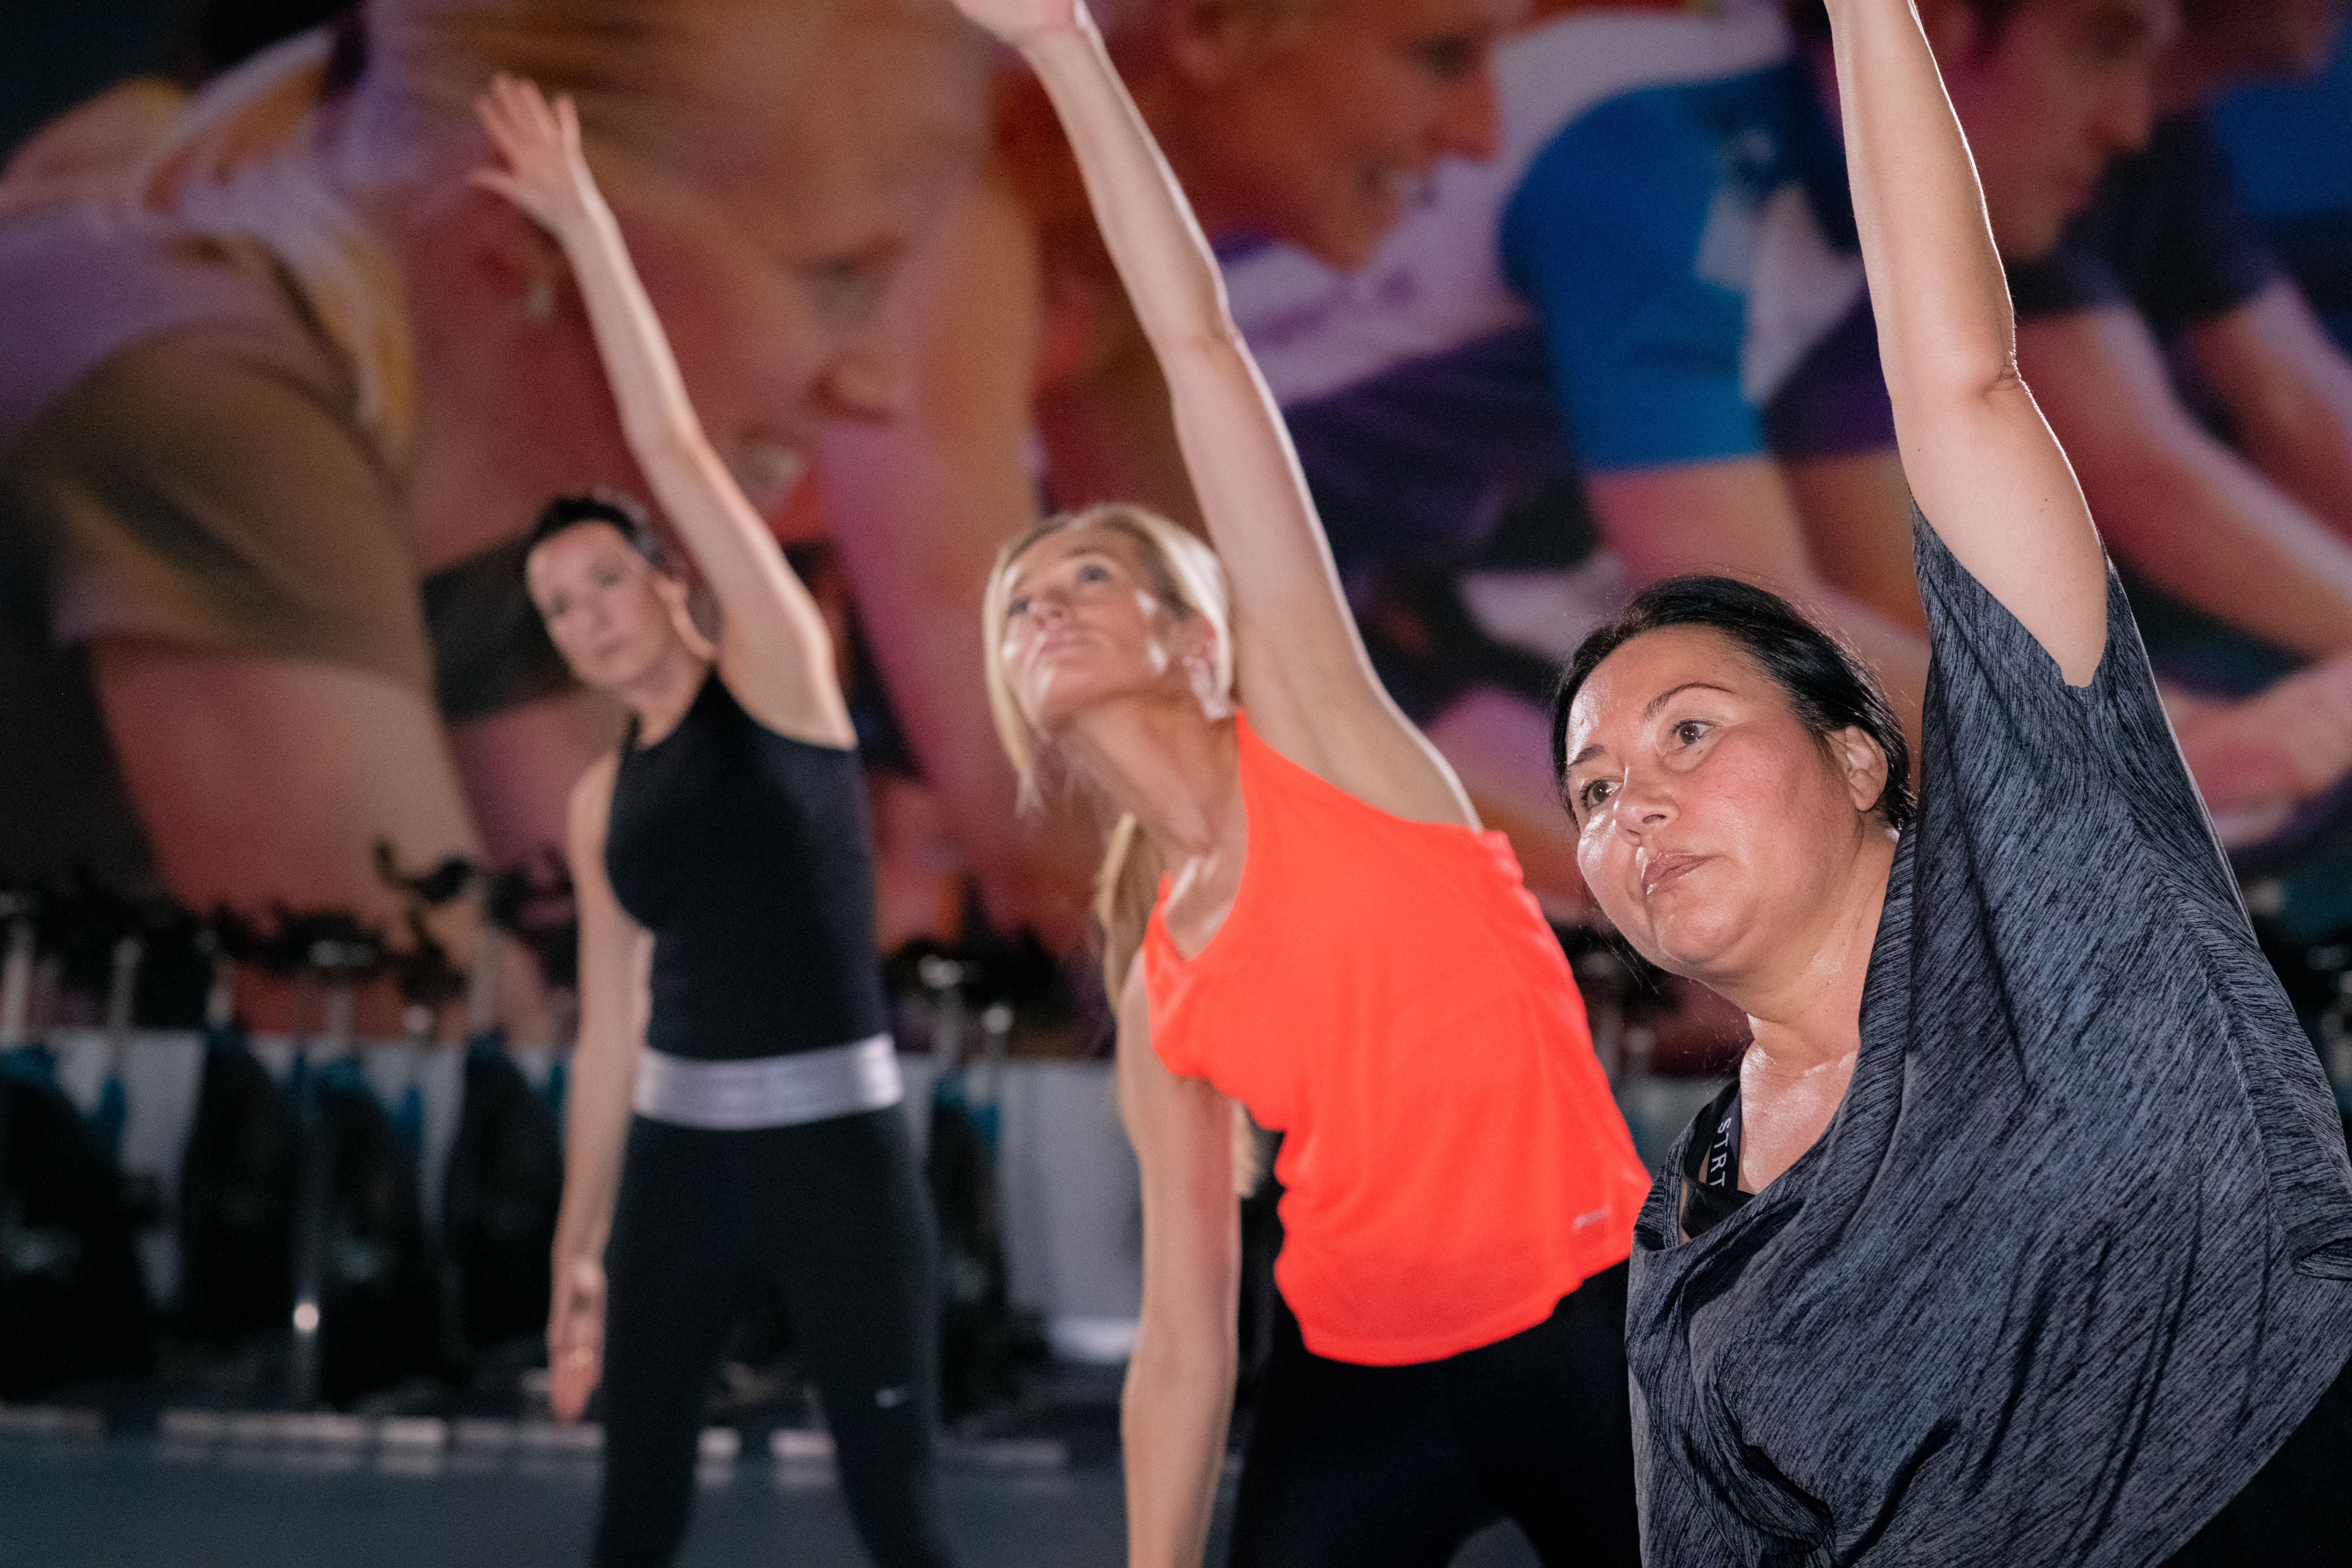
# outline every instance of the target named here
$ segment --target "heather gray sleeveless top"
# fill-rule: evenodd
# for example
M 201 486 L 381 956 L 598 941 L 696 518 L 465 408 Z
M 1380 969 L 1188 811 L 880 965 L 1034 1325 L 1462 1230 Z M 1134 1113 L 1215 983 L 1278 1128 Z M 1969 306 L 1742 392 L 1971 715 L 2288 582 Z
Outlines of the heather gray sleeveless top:
M 1845 1100 L 1822 1140 L 1765 1192 L 1691 1241 L 1676 1222 L 1686 1150 L 1677 1147 L 1636 1228 L 1628 1324 L 1645 1557 L 1659 1565 L 1863 1563 L 2137 1568 L 2167 1558 L 2246 1485 L 2352 1357 L 2352 1165 L 2315 1057 L 2260 954 L 2158 700 L 2133 620 L 2111 574 L 2108 647 L 2093 684 L 2074 690 L 2041 647 L 1919 521 L 1916 560 L 1933 637 L 1919 819 L 1899 847 L 1863 1003 L 1861 1051 Z

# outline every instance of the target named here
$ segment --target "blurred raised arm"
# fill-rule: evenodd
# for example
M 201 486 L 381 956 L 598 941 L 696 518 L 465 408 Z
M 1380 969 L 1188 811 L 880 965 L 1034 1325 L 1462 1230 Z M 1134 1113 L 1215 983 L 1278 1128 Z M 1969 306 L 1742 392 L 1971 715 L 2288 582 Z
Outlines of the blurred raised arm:
M 1237 648 L 1253 723 L 1273 746 L 1370 804 L 1411 818 L 1473 823 L 1475 816 L 1450 771 L 1393 706 L 1373 675 L 1344 600 L 1333 562 L 1279 412 L 1229 313 L 1220 272 L 1183 195 L 1114 68 L 1092 22 L 1076 0 L 959 0 L 966 14 L 1022 51 L 1046 87 L 1073 144 L 1103 235 L 1169 385 L 1178 434 L 1208 530 L 1231 577 Z
M 2074 472 L 2016 369 L 2014 317 L 1973 162 L 1911 0 L 1830 0 L 1851 180 L 1884 363 L 1906 472 L 1921 508 L 1954 556 L 2037 638 L 2072 685 L 2087 685 L 2096 671 L 2105 643 L 2105 558 Z
M 688 396 L 671 350 L 582 150 L 577 117 L 568 98 L 547 101 L 533 85 L 501 76 L 480 100 L 478 115 L 502 162 L 475 173 L 475 183 L 514 202 L 559 240 L 582 295 L 632 454 L 720 607 L 719 665 L 735 698 L 763 724 L 799 740 L 844 748 L 855 745 L 825 620 L 708 439 Z

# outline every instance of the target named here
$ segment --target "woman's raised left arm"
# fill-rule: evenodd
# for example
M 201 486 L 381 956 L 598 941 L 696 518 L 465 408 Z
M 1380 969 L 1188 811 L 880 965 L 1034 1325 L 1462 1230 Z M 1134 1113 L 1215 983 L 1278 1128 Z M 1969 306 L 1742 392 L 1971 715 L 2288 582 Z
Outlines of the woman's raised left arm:
M 2050 653 L 2071 685 L 2087 685 L 2096 671 L 2106 642 L 2106 572 L 2104 553 L 2074 472 L 2017 371 L 2012 308 L 1974 163 L 1912 0 L 1830 0 L 1850 173 L 1861 240 L 1904 468 L 1920 508 L 1953 555 Z
M 1127 92 L 1081 0 L 957 0 L 966 15 L 1021 51 L 1040 76 L 1070 138 L 1102 233 L 1169 385 L 1178 433 L 1194 490 L 1232 585 L 1237 656 L 1253 723 L 1271 745 L 1367 802 L 1409 818 L 1475 823 L 1473 809 L 1449 769 L 1390 700 L 1370 667 L 1280 413 L 1228 310 L 1222 277 L 1182 192 Z
M 566 97 L 551 103 L 530 84 L 503 76 L 494 80 L 478 105 L 480 120 L 504 163 L 476 172 L 475 183 L 514 202 L 560 241 L 582 295 L 630 448 L 663 510 L 719 602 L 721 616 L 718 662 L 732 693 L 761 722 L 796 739 L 843 749 L 855 744 L 824 617 L 711 446 L 688 395 L 672 351 L 582 151 L 576 113 Z

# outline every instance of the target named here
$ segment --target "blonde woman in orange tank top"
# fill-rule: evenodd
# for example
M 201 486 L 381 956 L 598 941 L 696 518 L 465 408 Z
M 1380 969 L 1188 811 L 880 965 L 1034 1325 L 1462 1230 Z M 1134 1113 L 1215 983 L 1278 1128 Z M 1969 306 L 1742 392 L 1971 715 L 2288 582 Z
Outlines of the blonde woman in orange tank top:
M 961 0 L 1034 66 L 1069 132 L 1104 237 L 1166 377 L 1184 454 L 1214 549 L 1143 509 L 1113 504 L 1048 522 L 1006 546 L 988 587 L 985 637 L 995 721 L 1025 777 L 1046 760 L 1078 774 L 1122 814 L 1102 879 L 1123 1112 L 1143 1169 L 1146 1292 L 1124 1409 L 1131 1563 L 1192 1568 L 1202 1561 L 1230 1413 L 1239 1253 L 1231 1138 L 1242 1106 L 1283 1133 L 1285 1249 L 1276 1274 L 1295 1321 L 1279 1332 L 1241 1485 L 1232 1563 L 1440 1568 L 1467 1535 L 1498 1512 L 1517 1518 L 1549 1564 L 1637 1562 L 1622 1336 L 1623 1263 L 1645 1181 L 1591 1051 L 1574 984 L 1503 839 L 1482 827 L 1453 773 L 1391 703 L 1369 667 L 1281 421 L 1232 321 L 1203 237 L 1077 0 Z

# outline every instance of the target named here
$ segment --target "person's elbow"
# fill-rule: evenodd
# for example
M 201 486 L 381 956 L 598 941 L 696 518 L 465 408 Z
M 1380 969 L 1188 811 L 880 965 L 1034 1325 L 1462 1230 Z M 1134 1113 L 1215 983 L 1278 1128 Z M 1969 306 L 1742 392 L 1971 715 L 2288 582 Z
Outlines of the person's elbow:
M 2242 449 L 2268 472 L 2291 479 L 2300 454 L 2325 452 L 2333 458 L 2327 468 L 2341 488 L 2352 487 L 2344 476 L 2352 470 L 2352 367 L 2345 367 L 2337 386 L 2315 386 L 2307 380 L 2282 372 L 2259 377 L 2254 384 L 2233 393 L 2229 407 Z M 2337 509 L 2352 512 L 2352 492 L 2335 495 Z
M 1981 428 L 2021 419 L 2042 418 L 2032 395 L 2013 357 L 1987 352 L 1956 352 L 1942 355 L 1924 357 L 1888 377 L 1898 428 L 1915 419 L 1939 427 Z
M 1204 1302 L 1184 1309 L 1162 1302 L 1146 1304 L 1129 1363 L 1125 1393 L 1130 1405 L 1151 1405 L 1190 1394 L 1212 1394 L 1220 1399 L 1232 1388 L 1238 1363 L 1238 1330 L 1234 1312 L 1215 1310 Z
M 1212 300 L 1208 305 L 1153 334 L 1156 352 L 1172 384 L 1192 375 L 1220 381 L 1251 377 L 1253 362 L 1244 337 L 1220 300 Z
M 689 409 L 658 413 L 625 421 L 624 432 L 631 453 L 650 479 L 657 480 L 671 475 L 695 475 L 719 462 L 704 429 Z
M 1192 1184 L 1181 1236 L 1162 1237 L 1148 1255 L 1137 1342 L 1130 1365 L 1135 1377 L 1154 1387 L 1182 1387 L 1229 1380 L 1238 1352 L 1237 1306 L 1239 1296 L 1238 1206 L 1231 1193 L 1228 1147 L 1221 1137 L 1212 1161 L 1203 1163 Z M 1161 1218 L 1174 1218 L 1162 1207 Z

